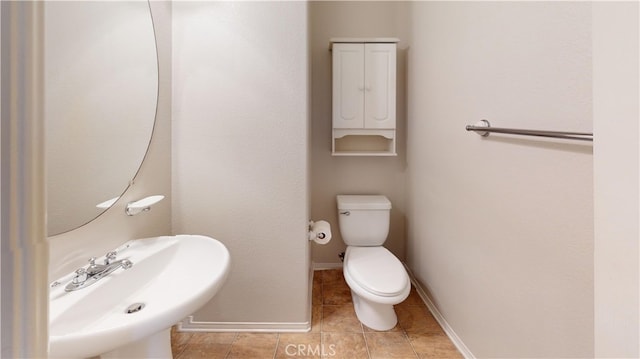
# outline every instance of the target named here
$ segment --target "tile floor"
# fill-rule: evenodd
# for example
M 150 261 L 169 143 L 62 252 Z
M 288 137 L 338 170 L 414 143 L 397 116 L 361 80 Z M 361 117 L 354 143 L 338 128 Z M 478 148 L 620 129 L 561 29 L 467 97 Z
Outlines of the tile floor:
M 351 300 L 350 291 L 342 275 L 342 269 L 315 271 L 313 283 L 312 330 L 307 333 L 219 333 L 179 332 L 172 330 L 172 348 L 174 359 L 217 358 L 274 359 L 279 358 L 340 358 L 345 359 L 430 358 L 463 358 L 459 353 L 430 313 L 414 289 L 406 300 L 395 307 L 398 318 L 398 326 L 386 332 L 376 332 L 361 324 L 356 317 Z

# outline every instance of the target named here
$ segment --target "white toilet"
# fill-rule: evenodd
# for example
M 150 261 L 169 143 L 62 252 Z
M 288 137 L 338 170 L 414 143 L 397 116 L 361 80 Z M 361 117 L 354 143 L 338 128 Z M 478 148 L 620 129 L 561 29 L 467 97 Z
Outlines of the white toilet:
M 351 290 L 355 311 L 359 320 L 368 327 L 380 331 L 392 329 L 397 324 L 397 317 L 392 306 L 403 301 L 410 294 L 411 284 L 407 273 L 401 262 L 392 253 L 382 246 L 388 234 L 389 228 L 391 203 L 385 196 L 377 195 L 337 195 L 337 201 L 339 216 L 339 226 L 342 237 L 347 246 L 345 255 L 343 272 L 346 281 Z

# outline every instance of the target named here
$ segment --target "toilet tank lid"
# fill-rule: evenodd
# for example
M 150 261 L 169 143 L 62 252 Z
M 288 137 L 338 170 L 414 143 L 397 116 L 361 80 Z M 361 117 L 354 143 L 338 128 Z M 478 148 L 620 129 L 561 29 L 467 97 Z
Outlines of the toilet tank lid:
M 338 195 L 337 198 L 338 210 L 386 210 L 391 209 L 391 203 L 388 198 L 382 195 Z

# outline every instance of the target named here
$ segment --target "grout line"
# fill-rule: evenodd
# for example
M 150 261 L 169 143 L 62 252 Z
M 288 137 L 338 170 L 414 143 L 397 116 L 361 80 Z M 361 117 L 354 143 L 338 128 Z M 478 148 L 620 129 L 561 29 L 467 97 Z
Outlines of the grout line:
M 363 332 L 361 333 L 364 339 L 365 343 L 365 347 L 367 351 L 367 357 L 370 359 L 371 359 L 371 353 L 369 347 L 368 340 L 367 342 L 367 337 L 363 328 Z
M 322 351 L 324 351 L 324 336 L 322 332 L 319 333 L 320 337 L 320 342 L 321 354 L 321 358 L 322 356 Z
M 272 359 L 276 359 L 276 357 L 278 350 L 280 339 L 280 333 L 277 333 L 277 338 L 275 348 Z
M 224 356 L 224 358 L 228 358 L 230 355 L 232 347 L 235 342 L 238 338 L 239 334 L 237 331 L 235 334 L 234 332 L 234 337 L 230 344 L 229 344 L 226 352 Z
M 402 328 L 403 335 L 404 335 L 406 339 L 409 343 L 414 353 L 416 358 L 420 358 L 420 356 L 417 352 L 415 348 L 408 335 L 409 333 L 405 332 L 407 331 L 403 329 L 405 328 Z

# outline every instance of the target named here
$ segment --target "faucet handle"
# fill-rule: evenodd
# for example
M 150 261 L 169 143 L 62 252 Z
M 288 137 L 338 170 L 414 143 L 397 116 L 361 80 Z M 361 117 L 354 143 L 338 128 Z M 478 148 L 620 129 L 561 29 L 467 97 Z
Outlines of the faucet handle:
M 96 257 L 90 257 L 90 259 L 88 261 L 90 267 L 96 266 L 95 265 L 95 263 Z
M 124 259 L 121 261 L 121 265 L 124 270 L 131 268 L 133 264 L 130 260 L 126 259 Z
M 73 279 L 72 282 L 75 284 L 81 284 L 85 282 L 87 280 L 88 276 L 86 271 L 84 268 L 80 268 L 75 271 L 76 275 Z
M 106 254 L 105 253 L 105 257 L 104 264 L 106 265 L 110 264 L 116 259 L 117 253 L 116 251 L 111 251 Z

